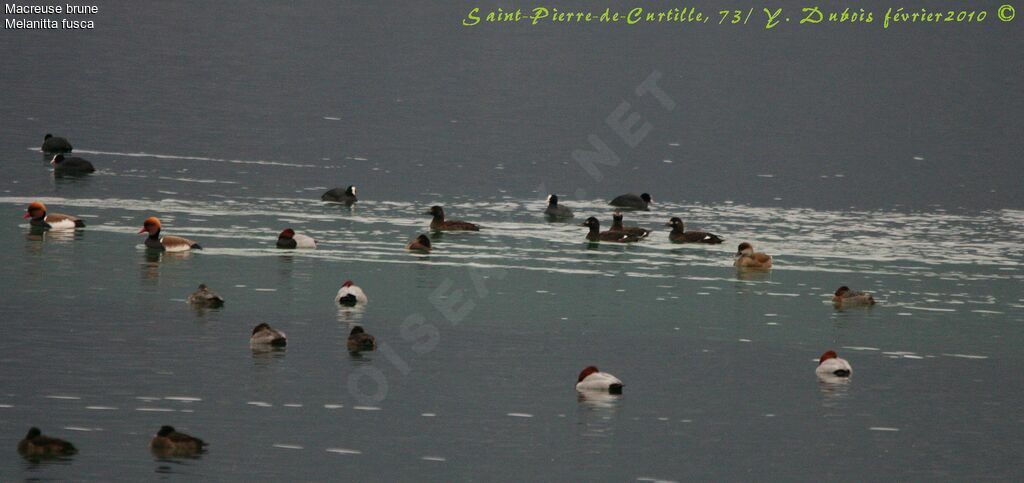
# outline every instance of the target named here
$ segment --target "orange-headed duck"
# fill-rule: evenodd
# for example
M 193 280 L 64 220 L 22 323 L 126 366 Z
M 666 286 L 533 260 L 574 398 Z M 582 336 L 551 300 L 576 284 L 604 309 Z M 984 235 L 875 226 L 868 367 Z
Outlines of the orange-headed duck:
M 430 226 L 433 231 L 479 231 L 480 227 L 472 223 L 456 220 L 446 221 L 443 207 L 435 205 L 426 213 L 433 216 Z
M 358 201 L 356 194 L 357 188 L 353 185 L 351 185 L 344 189 L 338 187 L 332 189 L 324 193 L 321 197 L 322 201 L 336 202 L 343 203 L 350 205 L 355 203 Z
M 357 353 L 363 351 L 371 351 L 375 350 L 375 337 L 365 332 L 361 325 L 353 327 L 347 340 L 347 347 L 350 352 Z
M 423 253 L 429 253 L 432 249 L 431 242 L 429 238 L 426 234 L 420 234 L 406 245 L 406 249 L 412 251 Z
M 740 269 L 759 270 L 767 270 L 772 268 L 772 257 L 762 252 L 754 252 L 752 244 L 744 242 L 739 245 L 735 257 L 734 266 Z
M 558 204 L 559 199 L 557 195 L 551 194 L 547 197 L 548 205 L 544 212 L 545 215 L 549 221 L 556 221 L 570 219 L 574 217 L 572 210 L 567 207 Z
M 279 234 L 276 246 L 283 249 L 316 249 L 316 243 L 313 238 L 302 234 L 297 234 L 292 228 L 287 228 Z
M 286 346 L 287 342 L 286 334 L 278 330 L 274 329 L 267 323 L 261 323 L 253 328 L 250 340 L 250 344 L 255 346 L 266 345 L 277 347 L 281 347 Z
M 576 391 L 596 391 L 607 392 L 613 394 L 622 394 L 623 382 L 609 373 L 601 372 L 594 366 L 588 366 L 579 374 L 576 386 Z
M 845 378 L 852 375 L 852 368 L 846 360 L 838 357 L 835 351 L 830 350 L 819 356 L 819 363 L 815 371 L 818 376 L 824 378 L 832 378 L 830 377 Z
M 187 251 L 191 249 L 203 249 L 196 242 L 182 237 L 172 236 L 167 236 L 161 237 L 160 234 L 162 227 L 159 219 L 155 217 L 149 217 L 144 222 L 143 226 L 138 233 L 147 233 L 149 235 L 145 241 L 145 246 L 150 249 L 160 250 L 170 252 L 178 252 Z
M 225 300 L 220 296 L 211 290 L 204 284 L 200 284 L 197 290 L 190 294 L 186 302 L 196 307 L 211 308 L 223 307 Z
M 85 227 L 85 223 L 75 217 L 67 215 L 55 213 L 47 213 L 47 208 L 43 203 L 36 201 L 29 205 L 23 218 L 29 218 L 31 227 L 54 230 L 66 230 Z
M 62 175 L 75 175 L 92 173 L 96 171 L 91 163 L 83 158 L 75 157 L 66 157 L 62 154 L 57 154 L 52 158 L 51 163 L 54 168 L 54 174 L 59 176 Z
M 846 286 L 842 286 L 836 290 L 832 299 L 833 304 L 837 307 L 870 306 L 876 304 L 871 294 L 853 290 Z
M 585 238 L 591 242 L 597 242 L 601 241 L 625 243 L 632 242 L 638 242 L 641 238 L 635 235 L 625 232 L 615 232 L 609 231 L 601 232 L 599 221 L 594 217 L 590 217 L 579 226 L 589 227 L 589 231 Z
M 77 453 L 77 449 L 69 442 L 61 439 L 46 436 L 42 434 L 39 428 L 31 427 L 23 440 L 19 442 L 17 448 L 19 453 L 26 457 L 43 457 L 68 456 Z
M 351 280 L 347 280 L 343 284 L 337 294 L 335 299 L 338 304 L 349 306 L 353 306 L 360 303 L 364 304 L 368 302 L 367 297 L 361 288 L 355 285 Z
M 204 447 L 208 445 L 200 439 L 183 433 L 178 432 L 171 426 L 164 425 L 160 428 L 158 432 L 151 441 L 150 447 L 153 452 L 161 456 L 195 456 L 204 451 Z
M 627 227 L 623 226 L 623 214 L 617 211 L 613 213 L 613 221 L 612 225 L 608 231 L 615 232 L 623 232 L 631 234 L 641 238 L 647 237 L 651 231 L 638 227 L 632 227 L 634 226 Z
M 44 140 L 41 146 L 41 151 L 45 154 L 51 155 L 58 154 L 69 153 L 73 151 L 73 146 L 63 137 L 54 136 L 48 132 L 44 137 Z
M 653 201 L 652 197 L 647 193 L 643 193 L 638 196 L 632 193 L 620 195 L 613 199 L 609 204 L 623 209 L 642 210 L 649 211 L 649 206 Z
M 670 241 L 674 243 L 690 243 L 719 244 L 725 240 L 717 235 L 710 233 L 699 231 L 685 231 L 685 227 L 683 221 L 678 217 L 672 217 L 666 225 L 672 227 L 669 237 Z

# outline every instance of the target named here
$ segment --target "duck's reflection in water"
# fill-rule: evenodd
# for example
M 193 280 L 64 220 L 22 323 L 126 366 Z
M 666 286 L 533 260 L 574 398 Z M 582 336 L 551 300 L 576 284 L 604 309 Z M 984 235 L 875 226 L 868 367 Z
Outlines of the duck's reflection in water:
M 592 437 L 608 437 L 614 433 L 615 425 L 615 417 L 620 408 L 623 396 L 618 394 L 611 394 L 606 391 L 577 391 L 578 411 L 577 411 L 582 435 Z
M 822 402 L 822 406 L 826 408 L 834 408 L 840 406 L 843 401 L 849 396 L 849 390 L 851 386 L 849 377 L 839 377 L 829 374 L 817 374 L 819 385 L 819 389 L 823 397 Z

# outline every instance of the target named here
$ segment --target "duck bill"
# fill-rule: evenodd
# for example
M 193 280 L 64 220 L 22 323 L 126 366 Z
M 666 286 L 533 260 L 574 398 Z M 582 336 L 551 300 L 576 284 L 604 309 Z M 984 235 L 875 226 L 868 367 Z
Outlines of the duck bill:
M 144 227 L 137 232 L 139 234 L 146 233 L 147 231 L 148 230 Z
M 28 212 L 27 212 L 23 215 L 23 219 L 27 219 L 32 217 L 32 215 Z

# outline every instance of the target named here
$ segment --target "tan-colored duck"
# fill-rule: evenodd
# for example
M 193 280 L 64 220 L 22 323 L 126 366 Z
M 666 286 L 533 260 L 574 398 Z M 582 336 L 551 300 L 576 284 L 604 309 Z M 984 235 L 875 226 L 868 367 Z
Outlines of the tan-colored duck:
M 871 294 L 865 292 L 855 291 L 844 285 L 837 289 L 833 296 L 832 301 L 835 306 L 839 308 L 862 306 L 870 306 L 876 303 Z
M 406 245 L 406 249 L 412 251 L 423 253 L 428 253 L 432 250 L 432 246 L 431 242 L 429 238 L 426 234 L 420 234 Z
M 158 432 L 151 441 L 150 447 L 153 452 L 161 456 L 194 456 L 204 452 L 204 447 L 208 445 L 200 439 L 184 433 L 179 433 L 171 426 L 166 425 L 161 427 Z
M 753 245 L 747 242 L 743 242 L 739 246 L 735 257 L 734 266 L 742 270 L 767 270 L 772 268 L 772 257 L 762 252 L 754 252 Z

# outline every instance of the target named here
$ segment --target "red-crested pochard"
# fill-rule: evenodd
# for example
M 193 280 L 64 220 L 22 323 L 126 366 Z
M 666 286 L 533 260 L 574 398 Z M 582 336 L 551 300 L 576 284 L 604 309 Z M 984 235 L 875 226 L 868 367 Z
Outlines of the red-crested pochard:
M 145 247 L 152 249 L 170 252 L 178 252 L 187 251 L 193 249 L 203 249 L 196 242 L 182 237 L 174 236 L 160 236 L 162 227 L 159 219 L 155 217 L 149 217 L 144 222 L 143 226 L 138 233 L 147 233 L 149 235 L 145 241 Z
M 55 213 L 47 213 L 47 208 L 43 203 L 36 201 L 29 205 L 23 218 L 30 218 L 30 225 L 34 227 L 52 230 L 67 230 L 86 227 L 84 222 L 75 217 L 67 215 Z

